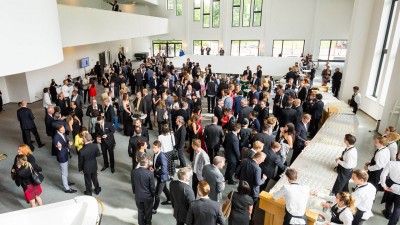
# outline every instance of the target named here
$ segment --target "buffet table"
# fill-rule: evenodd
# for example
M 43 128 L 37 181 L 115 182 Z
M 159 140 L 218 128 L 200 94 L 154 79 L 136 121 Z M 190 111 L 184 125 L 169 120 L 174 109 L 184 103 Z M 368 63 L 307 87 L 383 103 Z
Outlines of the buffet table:
M 299 172 L 298 182 L 302 184 L 310 186 L 310 190 L 329 195 L 336 179 L 337 173 L 333 170 L 336 165 L 335 158 L 340 156 L 345 147 L 343 140 L 346 133 L 355 134 L 358 126 L 358 121 L 348 105 L 331 96 L 332 98 L 328 97 L 329 93 L 325 93 L 323 100 L 329 112 L 329 108 L 333 106 L 337 108 L 337 112 L 331 113 L 317 134 L 312 140 L 310 144 L 306 147 L 291 166 Z M 274 200 L 272 197 L 283 185 L 288 184 L 287 178 L 284 175 L 269 192 L 262 192 L 260 195 L 260 206 L 265 212 L 264 225 L 278 225 L 282 224 L 285 211 L 284 204 L 284 200 Z M 316 221 L 319 213 L 327 219 L 331 216 L 327 215 L 322 212 L 322 206 L 320 205 L 323 200 L 317 197 L 310 197 L 307 208 L 307 217 L 310 224 L 325 224 Z

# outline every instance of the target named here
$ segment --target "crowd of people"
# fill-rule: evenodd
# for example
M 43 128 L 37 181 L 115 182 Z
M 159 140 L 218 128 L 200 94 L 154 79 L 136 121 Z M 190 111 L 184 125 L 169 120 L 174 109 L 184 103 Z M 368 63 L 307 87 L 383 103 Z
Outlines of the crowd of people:
M 146 59 L 137 69 L 133 69 L 131 61 L 122 56 L 111 65 L 101 68 L 98 62 L 90 75 L 75 79 L 68 76 L 61 87 L 61 91 L 57 93 L 57 85 L 53 79 L 49 88 L 44 89 L 43 105 L 45 112 L 46 135 L 52 138 L 51 154 L 59 161 L 63 192 L 75 194 L 74 184 L 68 180 L 68 161 L 71 156 L 71 151 L 75 150 L 79 160 L 78 168 L 85 178 L 85 195 L 92 195 L 92 183 L 96 196 L 102 191 L 97 178 L 97 157 L 103 155 L 103 172 L 109 168 L 112 173 L 116 172 L 114 153 L 116 143 L 114 133 L 121 131 L 127 138 L 128 155 L 132 160 L 131 183 L 137 206 L 139 224 L 151 224 L 152 215 L 157 213 L 158 205 L 172 205 L 177 224 L 225 224 L 227 215 L 221 208 L 223 191 L 227 185 L 238 185 L 237 191 L 231 192 L 228 197 L 231 208 L 229 224 L 248 224 L 252 222 L 253 213 L 261 191 L 265 190 L 270 180 L 278 180 L 285 175 L 290 184 L 283 187 L 274 197 L 286 199 L 286 214 L 284 224 L 306 224 L 305 212 L 310 192 L 307 186 L 297 183 L 297 171 L 289 168 L 319 129 L 324 106 L 322 95 L 313 88 L 315 69 L 311 54 L 290 68 L 285 77 L 286 84 L 277 83 L 269 76 L 264 76 L 260 65 L 254 74 L 249 66 L 241 74 L 231 75 L 214 74 L 210 63 L 203 70 L 199 64 L 188 60 L 179 71 L 164 57 L 159 55 Z M 356 136 L 347 133 L 343 139 L 346 147 L 341 157 L 336 158 L 338 177 L 332 190 L 337 198 L 313 193 L 330 201 L 323 206 L 331 208 L 332 216 L 331 224 L 358 225 L 372 216 L 371 208 L 375 196 L 367 193 L 384 190 L 386 206 L 384 214 L 389 219 L 389 224 L 396 224 L 400 215 L 400 191 L 392 186 L 400 184 L 400 164 L 396 161 L 400 156 L 397 152 L 397 143 L 399 136 L 393 128 L 389 128 L 385 137 L 378 137 L 375 142 L 377 149 L 371 161 L 365 164 L 365 170 L 355 170 L 357 163 Z M 40 197 L 41 187 L 32 180 L 32 174 L 41 172 L 41 168 L 35 163 L 33 155 L 34 147 L 29 133 L 34 133 L 39 148 L 44 146 L 36 128 L 32 111 L 23 100 L 17 113 L 21 126 L 24 145 L 20 146 L 11 172 L 17 185 L 23 187 L 26 199 L 32 207 L 43 203 Z M 354 94 L 349 103 L 356 112 L 360 102 L 358 87 L 354 87 Z M 358 184 L 355 191 L 349 195 L 348 183 L 351 178 Z M 323 77 L 329 83 L 330 68 L 327 64 Z M 211 116 L 211 124 L 204 126 L 206 110 Z M 157 140 L 150 140 L 149 132 L 158 132 Z M 104 93 L 97 94 L 99 84 L 104 86 Z M 160 202 L 162 192 L 167 200 Z M 334 95 L 341 89 L 336 84 Z M 207 101 L 207 107 L 201 105 L 203 99 Z M 303 76 L 302 71 L 312 71 Z M 275 99 L 269 98 L 276 92 Z M 189 163 L 186 159 L 185 152 L 189 157 Z M 178 180 L 173 180 L 177 172 Z M 289 152 L 293 156 L 288 160 Z M 84 120 L 89 121 L 85 127 Z M 157 131 L 150 131 L 157 127 Z

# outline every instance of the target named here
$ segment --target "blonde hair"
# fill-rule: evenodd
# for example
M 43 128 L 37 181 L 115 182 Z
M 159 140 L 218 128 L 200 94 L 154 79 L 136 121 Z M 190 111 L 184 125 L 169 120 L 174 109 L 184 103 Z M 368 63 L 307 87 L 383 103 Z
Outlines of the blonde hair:
M 160 100 L 157 105 L 158 110 L 159 109 L 162 109 L 166 107 L 166 104 L 164 100 Z
M 400 135 L 398 133 L 394 132 L 390 132 L 387 136 L 387 140 L 390 142 L 395 141 L 393 142 L 397 142 L 400 138 Z
M 340 202 L 341 200 L 348 208 L 349 206 L 349 208 L 354 215 L 355 211 L 355 208 L 354 203 L 355 205 L 355 201 L 354 197 L 347 192 L 342 192 L 338 194 L 338 198 Z
M 21 167 L 26 168 L 27 168 L 31 165 L 30 164 L 27 160 L 27 156 L 23 155 L 18 155 L 17 158 L 17 164 L 21 165 Z
M 31 155 L 33 154 L 29 146 L 25 144 L 21 144 L 23 145 L 19 145 L 18 149 L 19 147 L 19 149 L 22 153 L 22 155 L 27 156 L 27 155 Z
M 253 144 L 253 148 L 256 149 L 263 149 L 264 145 L 263 143 L 259 141 L 255 141 Z

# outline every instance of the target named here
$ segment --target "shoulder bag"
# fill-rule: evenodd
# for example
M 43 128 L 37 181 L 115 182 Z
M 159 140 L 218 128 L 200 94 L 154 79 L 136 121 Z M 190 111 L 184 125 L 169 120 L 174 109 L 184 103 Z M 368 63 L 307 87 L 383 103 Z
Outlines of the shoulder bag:
M 42 173 L 38 172 L 35 171 L 32 167 L 33 166 L 30 166 L 31 174 L 34 185 L 38 185 L 41 184 L 44 179 L 44 177 Z
M 231 197 L 226 199 L 226 202 L 222 205 L 222 209 L 223 215 L 226 217 L 224 218 L 229 218 L 231 212 L 232 206 L 232 200 L 234 192 L 233 190 L 231 193 Z

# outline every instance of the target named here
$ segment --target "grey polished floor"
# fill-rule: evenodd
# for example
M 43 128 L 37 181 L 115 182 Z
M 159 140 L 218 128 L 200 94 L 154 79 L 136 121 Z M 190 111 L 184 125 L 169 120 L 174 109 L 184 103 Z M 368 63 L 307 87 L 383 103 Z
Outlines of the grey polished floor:
M 99 181 L 103 191 L 97 196 L 93 196 L 104 202 L 105 207 L 102 224 L 109 225 L 114 225 L 137 224 L 137 212 L 133 194 L 131 189 L 130 180 L 131 161 L 127 154 L 128 138 L 124 136 L 117 132 L 115 136 L 117 143 L 115 151 L 116 171 L 113 175 L 109 170 L 99 173 Z M 22 189 L 16 186 L 9 176 L 9 172 L 12 165 L 14 156 L 17 152 L 17 146 L 22 143 L 21 133 L 16 116 L 17 105 L 11 103 L 4 106 L 5 110 L 0 113 L 0 153 L 5 153 L 10 157 L 0 162 L 0 170 L 2 175 L 0 178 L 0 189 L 2 196 L 0 203 L 0 213 L 3 213 L 30 207 L 25 201 Z M 44 204 L 52 203 L 70 199 L 77 196 L 83 195 L 84 185 L 83 175 L 78 172 L 77 165 L 77 157 L 75 153 L 70 161 L 70 181 L 77 183 L 72 187 L 79 191 L 74 194 L 66 194 L 61 189 L 61 181 L 59 173 L 59 165 L 54 157 L 50 156 L 50 151 L 51 139 L 45 136 L 44 117 L 44 111 L 42 107 L 42 101 L 29 105 L 36 117 L 35 121 L 42 139 L 46 146 L 40 149 L 36 148 L 34 154 L 39 165 L 43 167 L 45 180 L 42 186 L 43 190 L 42 197 Z M 358 167 L 361 168 L 364 162 L 369 161 L 374 151 L 373 143 L 373 139 L 377 134 L 373 131 L 376 125 L 373 119 L 362 112 L 358 112 L 357 116 L 359 120 L 359 126 L 356 146 L 359 152 Z M 175 224 L 171 206 L 160 206 L 157 214 L 153 216 L 153 225 L 158 225 Z M 382 193 L 378 193 L 373 210 L 375 216 L 368 221 L 366 225 L 386 224 L 387 220 L 382 217 L 381 210 L 384 208 L 379 203 L 382 197 Z M 257 225 L 262 224 L 263 220 L 263 213 L 257 209 L 255 214 Z M 224 198 L 229 192 L 236 187 L 228 185 L 224 192 Z M 150 137 L 152 143 L 156 138 L 156 131 L 150 131 Z M 102 168 L 102 157 L 98 157 L 98 167 Z M 209 123 L 209 119 L 205 119 L 204 124 Z M 161 201 L 165 200 L 165 196 L 161 195 Z M 87 119 L 85 119 L 83 124 L 87 125 Z M 269 186 L 273 185 L 272 181 Z

